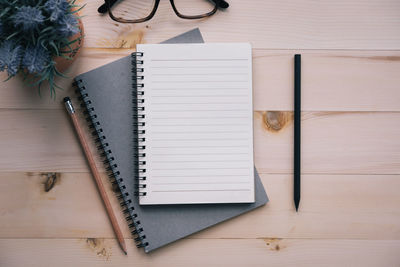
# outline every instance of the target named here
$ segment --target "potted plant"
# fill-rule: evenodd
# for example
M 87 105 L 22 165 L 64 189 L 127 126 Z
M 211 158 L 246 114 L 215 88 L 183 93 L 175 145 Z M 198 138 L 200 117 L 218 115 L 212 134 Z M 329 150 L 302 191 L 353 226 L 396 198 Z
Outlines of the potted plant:
M 75 4 L 75 0 L 0 0 L 0 71 L 7 71 L 8 76 L 7 80 L 20 73 L 28 83 L 34 86 L 38 86 L 40 94 L 40 87 L 44 82 L 48 82 L 52 97 L 55 97 L 55 89 L 60 87 L 54 82 L 57 76 L 65 77 L 64 73 L 66 62 L 72 62 L 80 48 L 83 40 L 83 29 L 80 18 L 77 14 L 83 6 L 81 7 Z

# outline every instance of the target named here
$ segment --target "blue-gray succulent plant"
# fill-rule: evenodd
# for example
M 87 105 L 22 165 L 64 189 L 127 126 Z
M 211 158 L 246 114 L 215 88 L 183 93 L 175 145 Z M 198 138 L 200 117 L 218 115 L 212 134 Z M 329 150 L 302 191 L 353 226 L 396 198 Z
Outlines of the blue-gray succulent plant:
M 0 0 L 0 71 L 7 71 L 8 76 L 7 80 L 15 76 L 18 72 L 22 72 L 26 80 L 30 82 L 32 85 L 39 86 L 45 81 L 49 82 L 49 87 L 51 91 L 51 95 L 55 97 L 55 89 L 59 88 L 54 82 L 55 76 L 65 76 L 57 70 L 54 58 L 59 56 L 70 59 L 69 55 L 73 54 L 77 48 L 73 49 L 71 45 L 78 41 L 82 36 L 70 39 L 80 31 L 77 12 L 82 8 L 75 4 L 75 0 Z
M 9 76 L 13 76 L 17 73 L 20 66 L 20 63 L 23 50 L 21 45 L 16 44 L 14 41 L 10 40 L 5 40 L 0 47 L 0 71 L 4 71 L 6 68 Z

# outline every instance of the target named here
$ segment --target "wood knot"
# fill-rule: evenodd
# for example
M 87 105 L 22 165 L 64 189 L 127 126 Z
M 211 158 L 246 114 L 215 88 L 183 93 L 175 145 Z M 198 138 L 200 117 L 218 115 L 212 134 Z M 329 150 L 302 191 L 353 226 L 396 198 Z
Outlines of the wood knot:
M 127 48 L 135 48 L 136 44 L 140 44 L 144 42 L 143 40 L 144 36 L 144 31 L 140 29 L 135 30 L 126 32 L 126 28 L 125 27 L 121 29 L 123 33 L 119 34 L 117 38 L 102 38 L 97 41 L 97 45 L 100 46 L 105 47 L 109 47 L 122 49 Z
M 135 48 L 137 43 L 138 44 L 143 43 L 143 38 L 144 34 L 143 30 L 139 30 L 139 29 L 131 32 L 125 33 L 119 36 L 119 44 L 117 40 L 117 42 L 116 46 L 119 48 Z
M 293 112 L 285 111 L 266 111 L 262 113 L 263 119 L 263 123 L 266 129 L 267 130 L 271 132 L 277 132 L 281 130 L 291 121 L 293 116 Z
M 274 251 L 279 251 L 284 248 L 286 247 L 284 246 L 282 246 L 281 241 L 283 240 L 279 238 L 263 238 L 266 245 L 269 249 L 269 250 Z
M 46 177 L 46 179 L 44 183 L 44 190 L 45 192 L 49 192 L 60 179 L 60 173 L 52 172 L 48 173 L 42 173 L 41 175 Z
M 86 243 L 87 241 L 88 246 L 91 248 L 96 248 L 98 245 L 99 241 L 95 238 L 87 238 Z
M 111 251 L 111 247 L 107 244 L 106 243 L 104 239 L 96 238 L 87 238 L 86 241 L 87 245 L 90 249 L 92 251 L 96 253 L 96 255 L 100 257 L 101 258 L 108 260 L 111 255 L 112 255 Z

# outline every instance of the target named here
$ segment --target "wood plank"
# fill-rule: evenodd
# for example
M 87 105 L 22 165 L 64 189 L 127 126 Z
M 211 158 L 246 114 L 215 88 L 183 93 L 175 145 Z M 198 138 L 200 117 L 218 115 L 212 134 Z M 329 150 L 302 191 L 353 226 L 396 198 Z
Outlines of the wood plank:
M 198 240 L 184 240 L 146 255 L 141 251 L 133 247 L 132 240 L 127 240 L 128 248 L 128 256 L 122 255 L 115 240 L 102 239 L 3 239 L 0 242 L 0 256 L 2 265 L 10 267 L 17 266 L 78 266 L 82 265 L 89 266 L 172 266 L 176 267 L 193 266 L 265 266 L 266 263 L 270 266 L 398 266 L 400 262 L 398 252 L 400 248 L 400 241 L 374 240 L 337 240 L 259 239 L 236 239 L 216 240 L 212 239 Z
M 304 112 L 302 119 L 302 145 L 302 169 L 304 173 L 351 174 L 400 174 L 400 142 L 397 141 L 400 134 L 400 124 L 396 123 L 400 120 L 400 112 Z M 0 113 L 0 144 L 2 148 L 0 152 L 0 171 L 4 172 L 19 171 L 35 171 L 80 172 L 88 170 L 81 151 L 65 110 L 12 110 L 2 109 Z M 293 134 L 291 113 L 285 112 L 271 112 L 257 111 L 254 118 L 255 164 L 261 173 L 292 173 L 292 146 Z
M 400 111 L 400 91 L 397 86 L 400 82 L 400 51 L 363 51 L 275 50 L 255 49 L 253 55 L 254 110 L 293 110 L 293 54 L 297 52 L 302 53 L 303 57 L 302 92 L 303 90 L 302 105 L 303 111 Z M 23 85 L 21 79 L 15 78 L 0 85 L 0 108 L 12 108 L 59 109 L 63 108 L 61 101 L 65 95 L 74 95 L 71 85 L 71 79 L 59 79 L 58 82 L 66 91 L 58 91 L 56 101 L 50 98 L 48 91 L 44 86 L 41 98 L 38 94 L 37 89 Z M 95 68 L 129 54 L 133 49 L 84 49 L 81 55 L 71 68 L 69 76 L 72 77 Z M 0 78 L 5 80 L 5 74 L 1 73 Z
M 302 157 L 301 168 L 303 173 L 359 174 L 398 174 L 400 170 L 400 153 L 400 144 L 397 137 L 400 133 L 400 124 L 396 123 L 400 118 L 400 113 L 372 112 L 303 112 L 302 117 Z M 293 169 L 293 132 L 292 113 L 284 112 L 256 112 L 254 122 L 254 142 L 255 164 L 260 172 L 277 173 L 291 173 Z
M 271 201 L 266 206 L 192 236 L 192 238 L 264 238 L 268 237 L 291 238 L 330 238 L 353 239 L 400 239 L 400 197 L 398 190 L 400 183 L 400 175 L 302 175 L 302 198 L 299 214 L 294 211 L 292 196 L 292 175 L 278 175 L 262 174 L 261 178 Z M 47 176 L 40 173 L 0 173 L 0 213 L 2 217 L 0 221 L 0 238 L 75 238 L 98 237 L 110 238 L 115 237 L 91 177 L 88 173 L 60 173 L 58 179 L 49 192 L 43 191 Z M 109 181 L 104 181 L 125 236 L 131 237 L 116 197 L 113 197 Z
M 177 17 L 173 12 L 168 2 L 161 2 L 157 12 L 153 19 L 147 22 L 139 24 L 122 24 L 114 22 L 107 16 L 100 16 L 97 12 L 98 6 L 104 2 L 98 0 L 94 1 L 86 1 L 87 6 L 83 11 L 83 22 L 86 29 L 86 47 L 111 47 L 129 46 L 132 39 L 143 38 L 146 43 L 156 43 L 193 28 L 199 27 L 204 34 L 205 39 L 209 42 L 238 42 L 249 41 L 257 48 L 306 49 L 400 49 L 399 14 L 400 2 L 395 0 L 376 0 L 372 1 L 354 0 L 350 1 L 342 0 L 331 2 L 307 0 L 289 1 L 272 0 L 268 1 L 258 0 L 249 5 L 246 1 L 230 0 L 230 6 L 226 11 L 218 12 L 213 17 L 200 20 L 184 20 Z
M 293 110 L 293 59 L 293 55 L 297 52 L 302 54 L 302 111 L 400 111 L 400 93 L 397 85 L 400 81 L 400 52 L 350 51 L 284 51 L 263 50 L 254 52 L 253 59 L 254 110 Z

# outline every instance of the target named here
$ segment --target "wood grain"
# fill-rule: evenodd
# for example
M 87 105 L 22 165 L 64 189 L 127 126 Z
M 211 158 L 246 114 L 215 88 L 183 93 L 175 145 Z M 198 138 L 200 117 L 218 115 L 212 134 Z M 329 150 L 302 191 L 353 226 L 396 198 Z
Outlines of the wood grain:
M 311 0 L 229 1 L 231 8 L 210 18 L 196 21 L 182 20 L 175 16 L 168 1 L 162 1 L 155 17 L 147 23 L 128 25 L 115 23 L 106 16 L 101 16 L 95 11 L 103 0 L 79 1 L 86 4 L 83 20 L 86 34 L 83 52 L 67 74 L 73 77 L 129 54 L 137 43 L 157 43 L 198 26 L 206 42 L 250 42 L 253 46 L 254 117 L 255 133 L 255 160 L 270 199 L 266 206 L 197 234 L 147 255 L 133 247 L 132 239 L 127 240 L 130 256 L 123 256 L 113 235 L 77 141 L 61 103 L 63 96 L 72 95 L 71 78 L 56 81 L 65 89 L 57 92 L 57 100 L 52 100 L 44 87 L 40 98 L 36 89 L 26 86 L 17 78 L 0 85 L 0 266 L 261 266 L 399 266 L 400 232 L 399 188 L 400 178 L 400 89 L 400 2 L 396 0 L 361 0 L 315 1 Z M 303 116 L 303 165 L 301 213 L 295 214 L 291 197 L 292 183 L 292 158 L 293 56 L 301 52 L 303 60 Z M 125 237 L 131 237 L 120 211 L 117 215 Z M 118 207 L 117 198 L 111 198 L 112 206 Z M 113 190 L 106 182 L 108 194 Z M 0 73 L 0 79 L 4 81 L 4 73 Z M 102 170 L 102 180 L 107 180 Z
M 302 117 L 302 173 L 360 174 L 398 174 L 400 170 L 400 153 L 400 142 L 395 139 L 400 132 L 400 124 L 394 123 L 400 119 L 400 113 L 374 112 L 303 112 Z M 293 158 L 293 121 L 287 121 L 278 132 L 272 131 L 266 126 L 269 122 L 265 112 L 255 112 L 254 120 L 255 164 L 259 171 L 265 173 L 291 173 Z
M 400 153 L 400 143 L 398 139 L 400 133 L 400 112 L 304 112 L 302 118 L 302 126 L 303 130 L 302 143 L 304 147 L 302 153 L 302 167 L 303 173 L 349 174 L 400 174 Z M 88 171 L 87 166 L 76 138 L 64 110 L 16 110 L 0 109 L 0 121 L 7 121 L 0 125 L 0 139 L 2 149 L 0 151 L 0 172 L 21 171 L 28 171 L 77 172 Z M 256 111 L 254 117 L 255 164 L 259 171 L 263 173 L 292 173 L 292 160 L 293 124 L 289 114 L 286 121 L 280 126 L 279 131 L 270 129 L 268 125 L 279 122 L 264 111 Z
M 254 110 L 293 110 L 293 56 L 296 52 L 302 54 L 303 71 L 302 76 L 302 111 L 400 111 L 400 91 L 397 86 L 400 82 L 400 51 L 359 51 L 279 50 L 255 49 L 253 56 Z M 24 86 L 22 80 L 15 78 L 3 84 L 0 93 L 0 108 L 37 109 L 62 109 L 62 98 L 68 95 L 74 96 L 71 79 L 58 79 L 58 83 L 66 90 L 57 92 L 57 100 L 51 99 L 45 86 L 42 90 L 42 98 L 38 94 L 37 89 L 28 86 Z M 69 76 L 71 77 L 90 70 L 129 54 L 133 49 L 85 49 L 70 70 Z M 5 79 L 4 73 L 0 73 L 0 78 Z
M 382 262 L 386 266 L 398 266 L 399 258 L 400 241 L 378 240 L 310 240 L 288 239 L 212 239 L 198 240 L 188 239 L 178 242 L 147 255 L 133 247 L 133 240 L 127 240 L 129 256 L 125 256 L 118 250 L 116 240 L 102 239 L 1 239 L 0 244 L 0 256 L 2 265 L 9 267 L 20 266 L 77 266 L 81 265 L 88 266 L 163 266 L 185 267 L 190 266 L 308 266 L 381 266 Z
M 400 45 L 400 30 L 398 26 L 400 22 L 399 12 L 400 8 L 400 2 L 395 0 L 376 0 L 372 1 L 358 0 L 347 1 L 339 0 L 334 2 L 326 1 L 301 0 L 293 1 L 272 0 L 268 1 L 254 0 L 249 5 L 247 1 L 234 0 L 229 2 L 230 6 L 226 11 L 220 12 L 209 18 L 198 20 L 184 20 L 177 17 L 174 13 L 168 1 L 161 1 L 157 12 L 153 19 L 145 23 L 137 24 L 122 24 L 114 22 L 107 16 L 100 16 L 96 10 L 103 1 L 99 0 L 85 1 L 87 5 L 83 12 L 83 20 L 86 31 L 86 47 L 118 47 L 129 45 L 129 41 L 138 39 L 141 34 L 146 43 L 157 43 L 188 30 L 199 27 L 207 42 L 237 42 L 250 41 L 255 48 L 284 49 L 378 49 L 383 50 L 398 49 Z
M 400 183 L 400 175 L 302 175 L 303 188 L 300 214 L 295 212 L 290 192 L 292 188 L 292 178 L 291 174 L 281 175 L 262 174 L 261 178 L 271 200 L 266 206 L 195 235 L 191 238 L 265 238 L 269 237 L 290 238 L 319 238 L 362 239 L 400 239 L 400 197 L 398 190 Z M 48 193 L 44 191 L 44 183 L 48 176 L 44 173 L 13 173 L 0 173 L 0 203 L 8 202 L 8 206 L 0 206 L 1 219 L 0 224 L 0 238 L 114 238 L 112 230 L 91 177 L 89 173 L 59 173 L 58 181 Z M 129 238 L 130 234 L 116 198 L 110 198 L 125 238 Z M 114 193 L 104 174 L 103 178 L 108 196 Z

